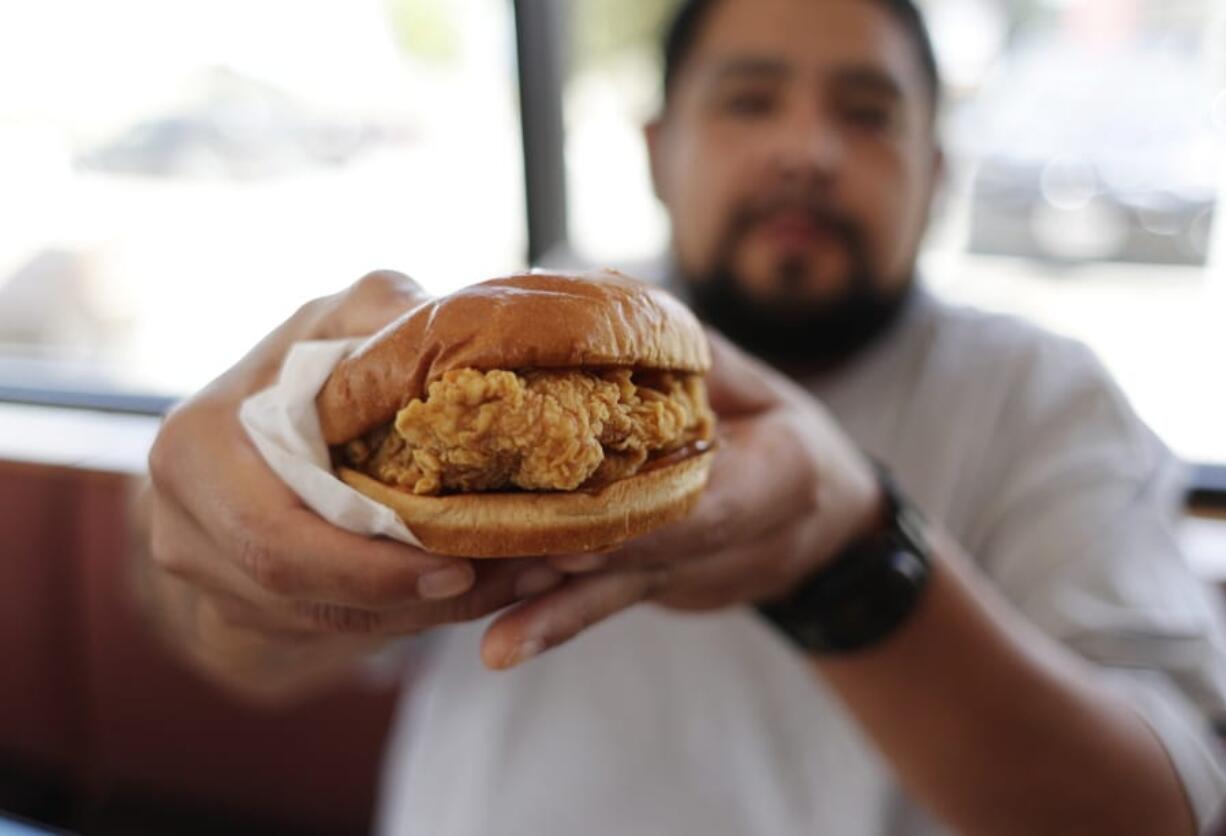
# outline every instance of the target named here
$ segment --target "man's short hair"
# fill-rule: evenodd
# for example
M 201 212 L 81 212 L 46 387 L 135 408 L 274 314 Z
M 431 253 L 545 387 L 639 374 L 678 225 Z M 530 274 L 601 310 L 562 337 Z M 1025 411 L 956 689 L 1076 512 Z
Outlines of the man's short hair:
M 682 0 L 666 32 L 664 43 L 664 100 L 666 104 L 670 100 L 676 77 L 698 38 L 702 25 L 719 0 Z M 921 12 L 912 0 L 873 0 L 888 10 L 903 27 L 913 42 L 934 107 L 940 99 L 941 82 L 935 53 Z

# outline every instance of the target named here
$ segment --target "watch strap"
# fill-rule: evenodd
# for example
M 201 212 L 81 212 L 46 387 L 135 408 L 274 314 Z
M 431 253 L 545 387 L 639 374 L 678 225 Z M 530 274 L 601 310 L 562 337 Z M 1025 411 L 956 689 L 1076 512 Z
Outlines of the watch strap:
M 924 524 L 921 516 L 900 492 L 887 470 L 877 467 L 885 508 L 885 526 L 869 535 L 854 542 L 785 597 L 759 605 L 757 611 L 801 649 L 814 654 L 851 653 L 876 644 L 897 630 L 910 616 L 925 589 L 931 569 L 929 548 L 923 536 Z

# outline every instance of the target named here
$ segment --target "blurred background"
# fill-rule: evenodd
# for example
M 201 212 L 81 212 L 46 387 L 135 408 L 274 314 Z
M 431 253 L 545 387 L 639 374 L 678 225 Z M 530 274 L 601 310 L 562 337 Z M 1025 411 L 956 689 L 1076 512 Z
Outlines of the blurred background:
M 565 248 L 587 261 L 623 265 L 657 256 L 666 246 L 666 219 L 650 194 L 641 130 L 659 98 L 658 33 L 673 4 L 667 0 L 582 0 L 512 3 L 507 0 L 109 0 L 0 3 L 0 381 L 52 384 L 171 397 L 197 389 L 306 298 L 335 290 L 373 267 L 396 267 L 440 293 Z M 954 165 L 923 262 L 927 280 L 946 297 L 1024 314 L 1090 343 L 1121 380 L 1141 412 L 1180 453 L 1196 462 L 1226 463 L 1226 387 L 1209 385 L 1226 350 L 1226 225 L 1218 208 L 1226 180 L 1226 7 L 1211 0 L 927 0 L 924 4 L 949 92 L 942 131 Z
M 375 267 L 399 268 L 438 293 L 547 259 L 627 266 L 651 262 L 667 247 L 666 217 L 651 195 L 640 127 L 659 106 L 659 33 L 674 4 L 667 0 L 0 0 L 0 403 L 0 496 L 0 648 L 0 808 L 96 833 L 361 833 L 367 821 L 381 737 L 393 702 L 388 690 L 347 694 L 271 719 L 226 702 L 165 662 L 121 603 L 126 495 L 163 407 L 208 382 L 306 299 L 336 291 Z M 1197 469 L 1202 493 L 1226 490 L 1226 217 L 1226 4 L 1218 0 L 923 0 L 948 91 L 940 127 L 952 166 L 921 264 L 928 284 L 946 298 L 1020 314 L 1089 343 L 1116 375 L 1145 419 Z M 55 464 L 68 438 L 90 454 L 70 472 Z M 15 403 L 87 407 L 86 422 Z M 1221 530 L 1188 529 L 1226 557 Z M 1226 578 L 1222 559 L 1208 574 Z

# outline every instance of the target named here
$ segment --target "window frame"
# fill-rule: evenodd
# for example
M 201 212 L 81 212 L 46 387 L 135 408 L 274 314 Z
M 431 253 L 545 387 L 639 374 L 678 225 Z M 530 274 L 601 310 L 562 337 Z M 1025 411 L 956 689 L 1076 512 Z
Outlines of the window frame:
M 515 33 L 522 149 L 524 165 L 528 262 L 534 264 L 569 241 L 563 101 L 567 57 L 569 12 L 566 0 L 512 0 Z M 48 379 L 45 365 L 16 359 L 8 360 L 0 374 L 0 402 L 116 413 L 162 416 L 177 402 L 177 398 L 67 380 Z M 1226 511 L 1226 464 L 1192 463 L 1189 504 L 1199 510 Z

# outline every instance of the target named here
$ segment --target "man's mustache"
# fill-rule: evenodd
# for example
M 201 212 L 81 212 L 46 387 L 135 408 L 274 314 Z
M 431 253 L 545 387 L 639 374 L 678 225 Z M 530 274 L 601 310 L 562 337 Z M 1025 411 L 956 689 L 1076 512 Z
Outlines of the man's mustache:
M 854 252 L 863 252 L 865 238 L 859 224 L 847 214 L 832 206 L 825 199 L 798 199 L 793 196 L 775 196 L 743 204 L 736 209 L 731 219 L 728 239 L 734 241 L 744 236 L 751 229 L 780 215 L 802 215 L 819 231 L 826 232 L 841 240 Z

